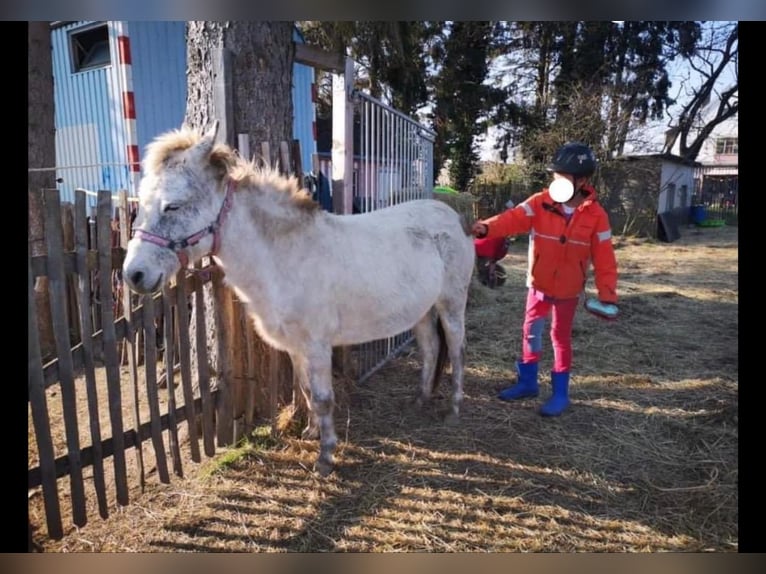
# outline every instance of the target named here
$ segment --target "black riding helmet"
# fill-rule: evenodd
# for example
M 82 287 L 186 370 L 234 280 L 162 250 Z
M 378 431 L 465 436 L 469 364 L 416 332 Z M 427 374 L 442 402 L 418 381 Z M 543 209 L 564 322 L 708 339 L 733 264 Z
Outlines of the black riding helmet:
M 597 166 L 597 162 L 594 154 L 590 147 L 583 143 L 579 142 L 568 142 L 557 149 L 554 155 L 552 162 L 547 167 L 548 172 L 555 172 L 572 175 L 576 177 L 586 176 L 587 178 L 593 174 Z

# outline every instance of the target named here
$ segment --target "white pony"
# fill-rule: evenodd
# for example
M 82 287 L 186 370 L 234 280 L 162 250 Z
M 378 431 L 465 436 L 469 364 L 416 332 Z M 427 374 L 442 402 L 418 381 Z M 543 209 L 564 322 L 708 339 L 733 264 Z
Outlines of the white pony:
M 315 468 L 324 476 L 331 472 L 337 439 L 333 420 L 334 398 L 331 367 L 332 347 L 382 339 L 412 329 L 423 356 L 419 406 L 429 400 L 442 365 L 438 365 L 446 340 L 453 384 L 448 423 L 456 422 L 463 395 L 464 343 L 464 317 L 475 256 L 474 246 L 466 222 L 449 206 L 437 200 L 416 200 L 364 214 L 340 216 L 323 211 L 294 180 L 244 161 L 230 147 L 215 143 L 218 121 L 205 136 L 183 127 L 160 136 L 147 146 L 139 195 L 139 210 L 123 267 L 123 279 L 137 293 L 157 292 L 176 272 L 205 255 L 212 254 L 225 273 L 225 280 L 246 304 L 260 336 L 273 347 L 288 352 L 310 410 L 309 426 L 303 436 L 320 436 L 320 450 Z

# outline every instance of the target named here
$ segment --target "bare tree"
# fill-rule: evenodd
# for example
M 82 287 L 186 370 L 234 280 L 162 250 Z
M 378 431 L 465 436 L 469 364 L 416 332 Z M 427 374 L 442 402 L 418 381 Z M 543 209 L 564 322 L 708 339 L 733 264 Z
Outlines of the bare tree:
M 55 161 L 54 95 L 52 67 L 52 54 L 50 21 L 30 21 L 28 25 L 28 168 L 33 171 L 28 171 L 28 218 L 30 251 L 33 256 L 44 255 L 46 251 L 45 242 L 42 196 L 41 190 L 55 187 L 55 172 L 45 169 L 54 167 Z M 54 351 L 55 345 L 51 327 L 50 310 L 46 277 L 40 277 L 35 286 L 35 300 L 42 356 L 46 357 Z
M 678 114 L 671 117 L 663 151 L 670 152 L 678 142 L 678 156 L 692 160 L 696 159 L 705 141 L 710 135 L 715 127 L 738 113 L 738 22 L 721 23 L 713 22 L 706 29 L 706 33 L 693 55 L 689 56 L 687 60 L 690 71 L 681 83 L 681 95 L 688 98 Z

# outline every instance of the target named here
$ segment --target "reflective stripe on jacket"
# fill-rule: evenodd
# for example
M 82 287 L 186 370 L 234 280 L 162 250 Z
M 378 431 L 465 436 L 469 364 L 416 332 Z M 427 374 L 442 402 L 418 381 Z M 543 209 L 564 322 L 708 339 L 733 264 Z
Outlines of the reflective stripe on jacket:
M 582 189 L 590 193 L 576 209 L 568 222 L 561 205 L 554 202 L 546 189 L 533 195 L 516 207 L 484 220 L 488 227 L 487 237 L 518 235 L 526 232 L 530 234 L 529 251 L 528 285 L 553 298 L 571 298 L 579 296 L 585 288 L 591 263 L 594 270 L 596 288 L 600 301 L 617 303 L 617 264 L 611 239 L 612 235 L 607 213 L 598 202 L 595 188 L 587 186 Z

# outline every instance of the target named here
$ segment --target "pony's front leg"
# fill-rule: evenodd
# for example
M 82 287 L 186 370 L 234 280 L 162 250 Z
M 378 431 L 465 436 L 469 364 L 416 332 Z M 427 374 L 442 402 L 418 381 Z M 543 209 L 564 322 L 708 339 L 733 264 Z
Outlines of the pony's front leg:
M 301 356 L 294 353 L 290 353 L 294 373 L 305 402 L 307 410 L 307 425 L 303 430 L 301 436 L 304 440 L 314 440 L 319 438 L 319 428 L 317 418 L 311 404 L 311 396 L 308 370 L 308 361 L 304 360 Z
M 337 438 L 334 427 L 334 393 L 332 385 L 332 347 L 317 346 L 310 349 L 305 359 L 310 391 L 311 409 L 319 426 L 320 444 L 320 452 L 315 466 L 321 476 L 326 476 L 333 471 L 333 455 L 337 442 Z

